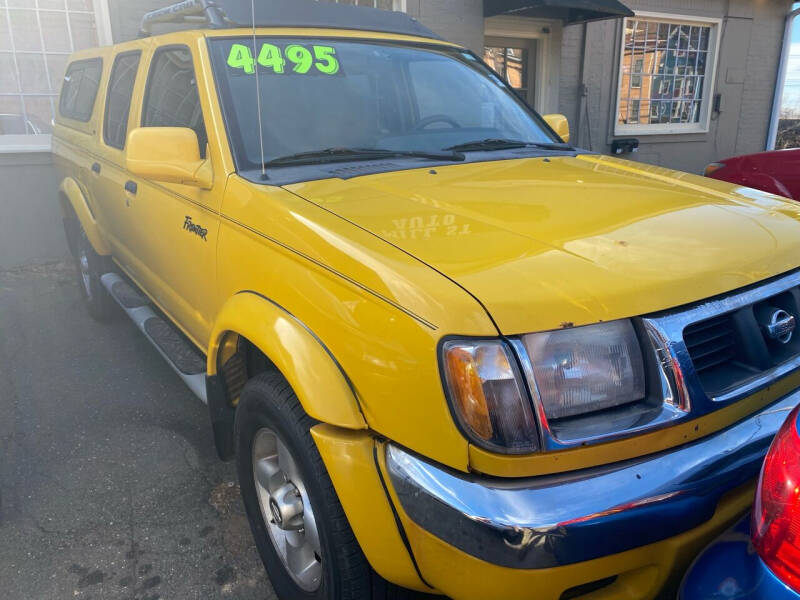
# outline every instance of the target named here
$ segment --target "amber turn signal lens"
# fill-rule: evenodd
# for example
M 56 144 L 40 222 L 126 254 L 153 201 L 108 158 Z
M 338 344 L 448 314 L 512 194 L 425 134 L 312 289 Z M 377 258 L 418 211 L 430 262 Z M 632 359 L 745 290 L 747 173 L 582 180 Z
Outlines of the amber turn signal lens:
M 724 163 L 715 162 L 707 165 L 704 171 L 704 176 L 709 177 L 716 171 L 724 167 Z
M 446 355 L 447 377 L 457 409 L 465 425 L 469 427 L 474 434 L 487 441 L 491 439 L 493 432 L 487 404 L 474 355 L 468 348 L 454 347 Z
M 493 451 L 508 453 L 522 453 L 535 451 L 539 448 L 537 428 L 531 404 L 509 348 L 500 340 L 486 340 L 472 341 L 463 340 L 446 342 L 443 349 L 443 367 L 449 397 L 454 414 L 470 439 L 480 446 Z

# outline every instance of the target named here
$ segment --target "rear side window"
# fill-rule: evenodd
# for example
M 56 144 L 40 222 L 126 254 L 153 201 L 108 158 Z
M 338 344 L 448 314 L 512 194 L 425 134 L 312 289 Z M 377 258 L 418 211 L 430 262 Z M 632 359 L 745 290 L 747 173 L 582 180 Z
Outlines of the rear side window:
M 205 158 L 207 138 L 191 54 L 187 47 L 167 47 L 156 52 L 151 65 L 143 112 L 142 127 L 189 127 L 197 133 L 201 158 Z
M 104 139 L 106 144 L 119 149 L 123 149 L 125 144 L 133 89 L 140 60 L 141 52 L 135 51 L 118 55 L 115 60 L 109 80 L 104 123 Z
M 84 122 L 88 122 L 92 115 L 102 72 L 102 59 L 96 58 L 73 62 L 67 69 L 62 87 L 59 103 L 59 114 L 65 117 Z

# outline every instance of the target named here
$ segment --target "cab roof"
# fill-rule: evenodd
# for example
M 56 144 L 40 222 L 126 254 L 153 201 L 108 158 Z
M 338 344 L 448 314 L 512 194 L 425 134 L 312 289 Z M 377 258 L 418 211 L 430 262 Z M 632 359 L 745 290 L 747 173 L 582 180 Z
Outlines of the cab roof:
M 225 29 L 251 27 L 264 28 L 303 28 L 356 30 L 403 35 L 441 40 L 439 36 L 413 18 L 404 13 L 350 5 L 335 4 L 313 0 L 259 0 L 255 3 L 255 14 L 253 14 L 251 0 L 186 0 L 179 3 L 147 13 L 143 18 L 140 33 L 142 37 L 150 35 L 152 26 L 161 23 L 197 23 L 202 27 L 214 29 Z

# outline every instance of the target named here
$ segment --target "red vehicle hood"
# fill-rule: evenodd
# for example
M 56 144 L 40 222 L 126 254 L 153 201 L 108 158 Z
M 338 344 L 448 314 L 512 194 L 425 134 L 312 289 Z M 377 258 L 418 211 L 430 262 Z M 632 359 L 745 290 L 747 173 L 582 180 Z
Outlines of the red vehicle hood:
M 789 149 L 744 155 L 725 159 L 709 167 L 721 165 L 707 176 L 720 180 L 745 186 L 786 197 L 795 200 L 800 200 L 800 149 Z

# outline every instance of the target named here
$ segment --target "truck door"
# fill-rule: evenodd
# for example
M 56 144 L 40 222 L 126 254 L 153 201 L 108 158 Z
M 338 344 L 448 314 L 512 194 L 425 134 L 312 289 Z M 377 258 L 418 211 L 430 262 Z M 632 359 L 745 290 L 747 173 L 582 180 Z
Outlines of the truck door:
M 204 190 L 197 187 L 139 179 L 133 182 L 136 189 L 129 190 L 130 208 L 126 208 L 128 220 L 135 221 L 130 228 L 134 236 L 128 244 L 140 266 L 141 284 L 165 312 L 177 322 L 186 334 L 202 347 L 207 343 L 217 306 L 216 289 L 216 243 L 219 227 L 219 207 L 225 184 L 222 166 L 213 164 L 215 176 L 212 189 Z M 140 127 L 185 127 L 194 130 L 197 136 L 201 156 L 205 158 L 208 151 L 208 138 L 195 68 L 195 57 L 188 46 L 172 44 L 156 48 L 150 60 L 141 113 Z

